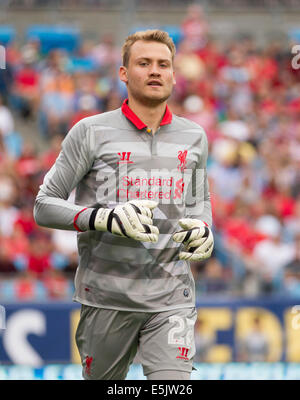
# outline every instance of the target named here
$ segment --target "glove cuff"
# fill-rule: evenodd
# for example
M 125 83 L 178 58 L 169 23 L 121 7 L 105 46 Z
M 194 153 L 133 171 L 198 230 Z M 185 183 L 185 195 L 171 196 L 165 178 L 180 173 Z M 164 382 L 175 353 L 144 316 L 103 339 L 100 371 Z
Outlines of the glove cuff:
M 112 209 L 100 208 L 95 208 L 91 214 L 90 218 L 89 223 L 90 230 L 107 231 L 108 229 L 108 222 L 109 216 L 112 212 L 113 210 Z

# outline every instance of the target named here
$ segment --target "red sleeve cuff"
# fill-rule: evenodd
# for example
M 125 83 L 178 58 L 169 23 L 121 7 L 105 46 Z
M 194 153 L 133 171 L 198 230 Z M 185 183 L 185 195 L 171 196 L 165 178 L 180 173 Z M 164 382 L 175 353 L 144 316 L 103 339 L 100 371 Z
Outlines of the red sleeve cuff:
M 82 229 L 81 231 L 77 225 L 77 221 L 79 216 L 83 211 L 87 210 L 87 207 L 83 209 L 76 214 L 74 218 L 73 224 L 75 228 L 78 232 L 83 232 Z

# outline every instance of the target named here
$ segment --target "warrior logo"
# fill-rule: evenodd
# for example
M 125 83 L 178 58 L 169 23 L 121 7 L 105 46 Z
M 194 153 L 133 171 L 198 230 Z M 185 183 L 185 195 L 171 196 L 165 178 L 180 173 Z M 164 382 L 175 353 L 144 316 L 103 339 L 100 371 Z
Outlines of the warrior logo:
M 187 154 L 187 150 L 183 151 L 179 151 L 178 154 L 178 158 L 180 162 L 180 164 L 178 166 L 178 170 L 182 172 L 183 172 L 186 166 L 186 160 Z
M 120 162 L 119 160 L 118 164 L 123 163 L 132 163 L 134 162 L 130 160 L 130 158 L 131 152 L 124 152 L 120 153 L 120 151 L 118 154 L 120 158 Z
M 180 355 L 175 358 L 177 358 L 181 359 L 188 360 L 188 356 L 189 348 L 183 347 L 178 347 L 178 349 L 180 353 Z

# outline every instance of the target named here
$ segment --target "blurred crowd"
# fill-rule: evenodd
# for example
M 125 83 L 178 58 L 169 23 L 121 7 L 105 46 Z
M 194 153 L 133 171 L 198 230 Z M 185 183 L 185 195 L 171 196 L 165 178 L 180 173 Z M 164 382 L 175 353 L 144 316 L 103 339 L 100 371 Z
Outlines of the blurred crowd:
M 2 0 L 4 6 L 14 8 L 19 7 L 31 9 L 31 8 L 44 7 L 59 7 L 72 8 L 89 7 L 93 8 L 98 7 L 119 6 L 122 4 L 122 0 L 78 0 L 75 2 L 72 0 Z M 205 7 L 248 7 L 287 7 L 287 8 L 300 6 L 299 5 L 296 0 L 210 0 L 209 2 L 205 2 Z M 182 0 L 153 0 L 150 4 L 148 0 L 135 0 L 136 7 L 148 7 L 151 3 L 151 8 L 154 6 L 159 7 L 160 4 L 166 7 L 173 5 L 181 6 Z M 184 3 L 188 4 L 192 2 L 188 0 Z
M 175 66 L 177 83 L 168 104 L 174 113 L 199 123 L 206 131 L 209 143 L 208 171 L 213 211 L 215 246 L 213 257 L 206 262 L 193 263 L 192 267 L 199 296 L 210 294 L 227 294 L 253 297 L 269 295 L 300 296 L 300 71 L 292 68 L 291 42 L 271 41 L 262 47 L 249 35 L 240 35 L 227 44 L 215 41 L 200 7 L 190 6 L 179 28 Z M 126 87 L 117 79 L 121 50 L 111 35 L 105 35 L 97 41 L 85 40 L 74 55 L 58 49 L 42 54 L 39 41 L 33 40 L 22 43 L 11 42 L 7 48 L 7 68 L 0 71 L 0 300 L 70 299 L 73 289 L 73 278 L 77 263 L 76 233 L 39 228 L 35 223 L 32 214 L 34 199 L 45 174 L 49 170 L 59 153 L 61 142 L 71 126 L 84 117 L 118 108 L 126 96 Z M 35 121 L 38 128 L 32 135 L 32 142 L 24 142 L 21 131 L 16 131 L 14 122 L 21 121 Z M 47 151 L 38 152 L 33 142 L 36 134 L 47 144 Z

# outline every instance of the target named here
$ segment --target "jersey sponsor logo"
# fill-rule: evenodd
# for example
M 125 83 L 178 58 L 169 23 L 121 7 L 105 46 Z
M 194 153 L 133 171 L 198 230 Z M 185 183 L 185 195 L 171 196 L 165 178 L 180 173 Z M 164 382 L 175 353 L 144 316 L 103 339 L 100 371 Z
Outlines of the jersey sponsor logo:
M 203 207 L 205 190 L 205 169 L 190 169 L 187 166 L 183 172 L 178 171 L 177 167 L 172 169 L 163 168 L 146 170 L 142 168 L 136 168 L 132 165 L 127 163 L 133 162 L 136 166 L 139 160 L 131 161 L 132 152 L 125 152 L 119 155 L 120 159 L 116 172 L 107 171 L 103 172 L 99 170 L 96 177 L 96 181 L 99 182 L 96 195 L 97 203 L 101 204 L 105 201 L 116 202 L 123 202 L 136 199 L 149 199 L 161 201 L 160 204 L 184 204 L 189 207 Z M 119 161 L 115 159 L 115 164 Z
M 130 161 L 131 152 L 118 152 L 118 155 L 120 159 L 120 161 L 118 161 L 118 164 L 123 164 L 123 163 L 127 164 L 132 163 L 134 162 L 131 160 Z
M 178 348 L 180 355 L 175 358 L 186 360 L 189 360 L 188 356 L 189 348 L 185 347 L 178 347 Z
M 178 151 L 178 159 L 180 162 L 180 164 L 178 166 L 178 170 L 182 172 L 185 170 L 186 164 L 187 150 L 183 150 L 185 151 Z
M 178 179 L 177 181 L 172 177 L 168 179 L 162 179 L 158 177 L 146 178 L 139 178 L 133 179 L 128 176 L 122 177 L 121 185 L 124 186 L 117 189 L 117 194 L 120 199 L 132 200 L 133 199 L 166 199 L 172 201 L 170 199 L 183 201 L 183 196 L 185 184 L 183 178 Z

